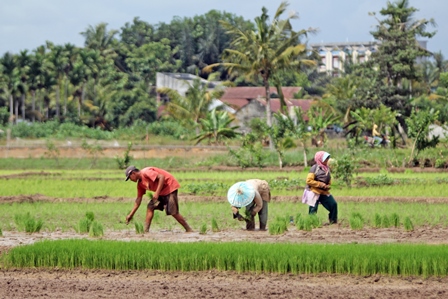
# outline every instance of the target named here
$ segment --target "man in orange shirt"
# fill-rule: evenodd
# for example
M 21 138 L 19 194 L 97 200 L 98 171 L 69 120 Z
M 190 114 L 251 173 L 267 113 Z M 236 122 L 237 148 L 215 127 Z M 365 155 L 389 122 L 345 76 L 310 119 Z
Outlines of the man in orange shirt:
M 154 215 L 154 210 L 165 210 L 167 215 L 173 216 L 184 228 L 188 233 L 193 231 L 179 212 L 178 199 L 178 190 L 181 186 L 176 179 L 167 171 L 154 167 L 147 167 L 140 170 L 133 166 L 129 166 L 125 171 L 126 179 L 137 183 L 137 197 L 133 209 L 126 218 L 126 224 L 128 224 L 138 209 L 141 203 L 143 195 L 149 190 L 154 192 L 152 198 L 148 204 L 145 225 L 145 232 L 148 232 Z

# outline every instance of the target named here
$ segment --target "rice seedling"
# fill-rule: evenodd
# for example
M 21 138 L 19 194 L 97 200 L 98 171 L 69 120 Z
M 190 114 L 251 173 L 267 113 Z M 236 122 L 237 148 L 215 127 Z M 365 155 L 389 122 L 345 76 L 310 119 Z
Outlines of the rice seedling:
M 3 232 L 1 226 L 0 229 L 0 237 L 3 237 Z
M 373 227 L 377 228 L 381 228 L 382 224 L 382 218 L 380 214 L 379 213 L 375 213 L 374 218 L 374 220 Z
M 94 221 L 95 217 L 94 218 L 94 213 L 90 211 L 88 212 L 86 212 L 85 217 L 92 222 Z
M 29 213 L 21 214 L 16 214 L 14 217 L 15 224 L 17 225 L 17 229 L 20 231 L 24 231 L 28 233 L 32 233 L 40 231 L 43 225 L 43 221 L 40 219 L 36 219 L 28 212 Z
M 100 237 L 104 235 L 104 230 L 102 224 L 96 221 L 93 221 L 90 227 L 89 234 L 90 237 Z
M 218 232 L 220 231 L 217 220 L 214 218 L 213 217 L 211 222 L 212 230 L 214 232 Z
M 283 234 L 286 230 L 287 232 L 287 228 L 289 221 L 289 216 L 285 217 L 277 216 L 274 221 L 270 224 L 268 229 L 270 234 L 273 235 Z
M 382 227 L 385 228 L 389 228 L 391 227 L 391 223 L 390 219 L 387 215 L 383 215 L 382 218 Z
M 405 217 L 404 222 L 404 227 L 406 231 L 412 231 L 414 230 L 414 226 L 410 218 L 410 217 L 406 216 L 408 217 Z
M 350 228 L 354 230 L 359 230 L 363 229 L 364 225 L 364 220 L 361 214 L 356 212 L 353 212 L 349 220 Z
M 86 218 L 83 218 L 79 220 L 78 224 L 77 229 L 75 229 L 77 232 L 83 234 L 83 233 L 87 233 L 90 231 L 91 223 L 93 222 Z
M 74 229 L 79 233 L 89 233 L 93 222 L 94 222 L 95 217 L 93 212 L 89 211 L 85 213 L 85 217 L 81 219 L 80 220 L 78 223 L 77 229 Z
M 390 218 L 393 226 L 397 228 L 400 226 L 400 218 L 398 214 L 396 213 L 392 213 Z
M 310 214 L 312 215 L 309 215 L 310 222 L 312 227 L 315 228 L 323 227 L 322 226 L 322 222 L 319 217 L 315 214 Z
M 305 274 L 332 273 L 369 276 L 375 274 L 407 277 L 412 276 L 435 277 L 448 276 L 448 264 L 447 245 L 401 244 L 326 244 L 252 243 L 244 242 L 214 243 L 199 242 L 193 243 L 130 242 L 101 240 L 72 239 L 51 241 L 47 240 L 13 248 L 1 257 L 1 268 L 41 267 L 52 268 L 66 268 L 128 270 L 140 270 L 147 269 L 167 271 L 201 271 L 210 270 L 267 273 L 282 273 Z M 147 252 L 154 253 L 148 256 Z
M 207 227 L 206 223 L 203 223 L 200 227 L 199 234 L 206 234 L 207 232 Z
M 134 224 L 136 233 L 139 234 L 144 234 L 144 230 L 143 225 L 141 222 L 135 222 Z
M 300 217 L 296 223 L 296 226 L 298 230 L 311 231 L 313 227 L 312 222 L 309 216 L 307 217 Z

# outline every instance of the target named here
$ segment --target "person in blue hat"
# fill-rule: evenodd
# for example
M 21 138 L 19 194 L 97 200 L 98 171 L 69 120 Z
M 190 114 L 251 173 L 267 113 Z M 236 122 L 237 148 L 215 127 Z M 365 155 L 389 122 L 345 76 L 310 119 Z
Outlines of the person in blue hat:
M 268 204 L 271 198 L 271 193 L 267 181 L 258 179 L 251 179 L 234 184 L 229 190 L 228 195 L 228 199 L 230 203 L 234 219 L 238 219 L 240 221 L 246 221 L 246 230 L 255 230 L 255 217 L 258 213 L 259 219 L 259 229 L 262 231 L 266 230 L 268 215 Z M 246 213 L 247 217 L 243 217 L 239 212 L 239 208 L 245 207 Z M 239 192 L 242 199 L 239 202 L 238 193 Z
M 314 204 L 309 206 L 309 214 L 313 214 L 317 213 L 319 204 L 329 211 L 329 224 L 336 224 L 338 220 L 338 208 L 337 203 L 334 198 L 330 193 L 331 185 L 331 178 L 330 169 L 328 165 L 330 158 L 330 154 L 324 151 L 320 151 L 315 154 L 314 161 L 315 159 L 316 164 L 312 166 L 307 176 L 306 181 L 307 187 L 314 193 L 318 195 L 318 199 Z

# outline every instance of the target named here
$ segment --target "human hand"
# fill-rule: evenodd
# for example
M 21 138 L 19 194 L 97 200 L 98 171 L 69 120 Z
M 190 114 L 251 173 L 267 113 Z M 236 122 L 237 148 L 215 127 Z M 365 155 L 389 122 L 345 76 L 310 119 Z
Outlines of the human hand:
M 128 225 L 131 220 L 132 220 L 133 216 L 134 215 L 130 215 L 126 216 L 126 225 Z
M 253 211 L 250 212 L 252 213 L 250 213 L 252 217 L 256 216 L 257 212 Z

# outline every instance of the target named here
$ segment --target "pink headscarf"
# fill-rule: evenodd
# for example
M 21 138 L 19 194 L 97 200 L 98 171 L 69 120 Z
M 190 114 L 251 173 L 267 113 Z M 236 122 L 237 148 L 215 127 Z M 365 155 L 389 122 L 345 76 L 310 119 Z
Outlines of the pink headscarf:
M 318 166 L 320 166 L 327 174 L 329 170 L 328 166 L 323 164 L 323 161 L 329 157 L 330 155 L 330 154 L 324 151 L 320 151 L 316 153 L 314 159 Z

